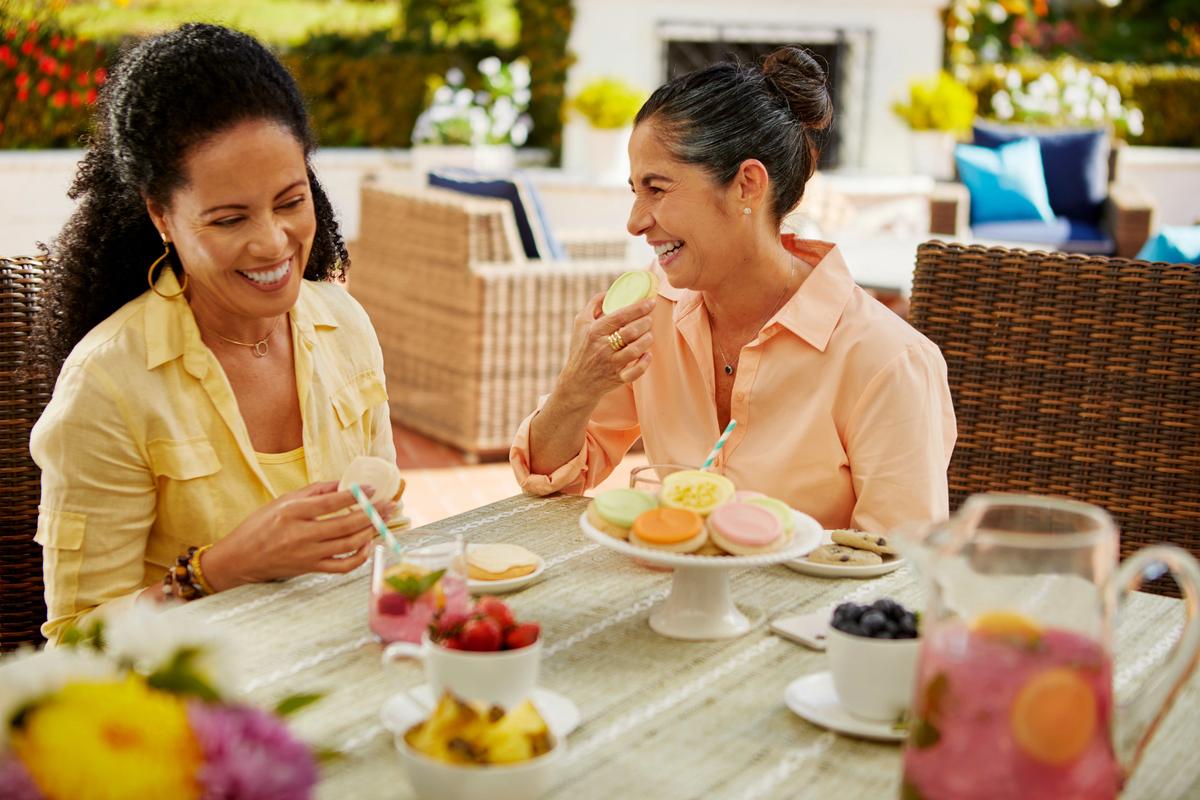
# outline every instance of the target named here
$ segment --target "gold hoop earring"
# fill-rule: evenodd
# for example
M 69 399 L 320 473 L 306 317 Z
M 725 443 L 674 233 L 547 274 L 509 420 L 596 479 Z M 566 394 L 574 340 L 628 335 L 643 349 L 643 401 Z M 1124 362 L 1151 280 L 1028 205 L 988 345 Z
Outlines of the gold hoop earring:
M 165 294 L 157 289 L 155 284 L 154 271 L 170 254 L 170 242 L 163 236 L 164 253 L 155 260 L 150 266 L 148 273 L 148 282 L 151 289 L 157 294 L 165 299 L 172 299 L 178 297 L 184 293 L 188 285 L 188 276 L 186 272 L 182 283 L 178 292 L 173 294 Z

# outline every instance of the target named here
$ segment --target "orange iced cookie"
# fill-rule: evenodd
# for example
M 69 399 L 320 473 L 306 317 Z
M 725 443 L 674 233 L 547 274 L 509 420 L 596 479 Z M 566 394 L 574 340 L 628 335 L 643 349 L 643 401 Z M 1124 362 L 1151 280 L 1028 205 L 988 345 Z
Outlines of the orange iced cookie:
M 673 508 L 657 508 L 640 514 L 634 521 L 630 535 L 630 542 L 636 545 L 673 552 L 690 553 L 699 549 L 706 543 L 708 536 L 703 519 L 693 511 Z

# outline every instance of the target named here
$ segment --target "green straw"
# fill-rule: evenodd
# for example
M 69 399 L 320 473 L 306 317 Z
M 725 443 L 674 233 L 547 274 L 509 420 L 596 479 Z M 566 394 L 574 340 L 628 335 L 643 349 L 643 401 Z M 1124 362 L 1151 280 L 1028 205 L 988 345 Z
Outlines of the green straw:
M 399 544 L 384 521 L 365 495 L 358 483 L 352 483 L 349 487 L 357 503 L 380 534 L 397 555 L 403 555 L 403 551 Z
M 707 470 L 712 466 L 718 453 L 724 446 L 731 433 L 737 425 L 737 421 L 732 418 L 720 437 L 715 444 L 707 458 L 701 467 L 701 471 Z

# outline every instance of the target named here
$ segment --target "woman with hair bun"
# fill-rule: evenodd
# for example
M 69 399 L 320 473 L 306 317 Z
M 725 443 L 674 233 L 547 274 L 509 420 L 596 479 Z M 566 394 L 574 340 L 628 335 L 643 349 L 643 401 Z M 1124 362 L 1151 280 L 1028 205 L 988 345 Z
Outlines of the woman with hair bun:
M 57 379 L 53 397 L 31 435 L 31 451 L 43 474 L 37 540 L 43 547 L 48 619 L 42 630 L 52 640 L 89 613 L 166 595 L 187 599 L 249 582 L 274 580 L 313 571 L 348 572 L 366 561 L 373 530 L 363 512 L 326 517 L 355 504 L 349 492 L 336 492 L 336 480 L 354 457 L 371 454 L 395 462 L 380 349 L 366 314 L 338 283 L 349 263 L 330 203 L 308 162 L 315 145 L 302 99 L 291 76 L 268 50 L 249 36 L 212 25 L 190 24 L 142 42 L 124 54 L 98 99 L 94 134 L 70 192 L 78 207 L 53 244 L 27 367 Z M 375 504 L 385 518 L 395 509 L 389 497 Z
M 699 465 L 731 418 L 739 422 L 714 464 L 740 488 L 764 492 L 814 516 L 825 527 L 883 531 L 907 520 L 931 520 L 948 514 L 947 469 L 956 431 L 944 360 L 936 346 L 854 284 L 837 245 L 781 234 L 781 220 L 799 203 L 816 166 L 822 139 L 832 121 L 832 107 L 822 67 L 804 50 L 786 46 L 769 55 L 760 68 L 721 63 L 675 79 L 656 90 L 638 113 L 629 147 L 634 201 L 627 228 L 656 249 L 657 296 L 604 315 L 600 294 L 577 316 L 569 358 L 553 390 L 518 430 L 509 459 L 523 488 L 534 493 L 583 492 L 605 479 L 640 435 L 651 463 Z

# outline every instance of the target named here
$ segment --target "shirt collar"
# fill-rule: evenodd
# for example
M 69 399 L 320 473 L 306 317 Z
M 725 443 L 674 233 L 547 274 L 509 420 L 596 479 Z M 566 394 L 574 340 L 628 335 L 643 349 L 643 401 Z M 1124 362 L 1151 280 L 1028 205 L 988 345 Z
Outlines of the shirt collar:
M 152 369 L 183 356 L 190 371 L 203 370 L 206 348 L 201 338 L 189 305 L 182 296 L 164 297 L 157 292 L 170 296 L 180 291 L 180 285 L 172 270 L 167 269 L 162 272 L 155 285 L 156 290 L 149 293 L 145 315 L 145 327 L 147 368 Z M 311 340 L 316 328 L 338 328 L 336 318 L 314 288 L 302 280 L 299 296 L 291 312 L 292 319 L 297 329 L 304 338 Z
M 791 234 L 781 236 L 782 245 L 797 257 L 814 267 L 812 272 L 799 289 L 762 328 L 768 336 L 773 326 L 778 325 L 790 331 L 823 353 L 855 286 L 853 279 L 838 247 L 828 242 L 801 239 Z M 658 294 L 673 303 L 673 320 L 676 324 L 703 304 L 700 292 L 672 287 L 656 263 L 653 268 L 658 278 Z

